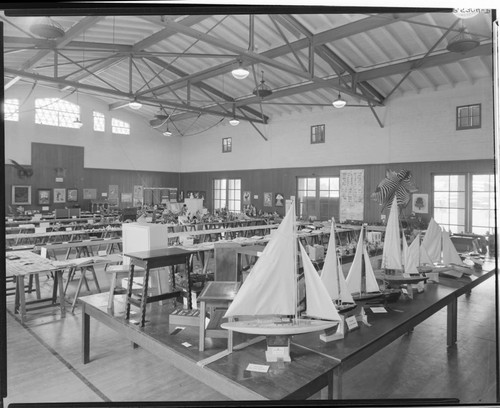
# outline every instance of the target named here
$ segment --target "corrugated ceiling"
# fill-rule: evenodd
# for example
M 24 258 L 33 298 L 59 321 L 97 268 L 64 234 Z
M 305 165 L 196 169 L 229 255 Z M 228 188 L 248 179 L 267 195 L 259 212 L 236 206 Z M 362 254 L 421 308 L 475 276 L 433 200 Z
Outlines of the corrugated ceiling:
M 97 96 L 109 104 L 110 109 L 130 109 L 126 104 L 135 97 L 145 105 L 136 113 L 149 122 L 159 111 L 169 116 L 168 127 L 177 137 L 199 134 L 214 126 L 227 124 L 234 114 L 241 120 L 251 121 L 257 131 L 280 115 L 308 112 L 318 109 L 334 109 L 330 104 L 340 93 L 350 107 L 372 107 L 374 112 L 392 97 L 448 87 L 492 77 L 492 16 L 488 9 L 469 19 L 459 19 L 450 12 L 422 12 L 418 11 L 376 13 L 360 10 L 356 13 L 278 13 L 194 15 L 53 15 L 47 23 L 60 25 L 63 36 L 51 39 L 34 35 L 30 28 L 37 18 L 0 15 L 4 25 L 4 80 L 7 88 L 17 84 L 36 81 L 68 92 L 74 89 Z M 459 33 L 477 42 L 477 46 L 465 53 L 447 51 L 447 46 Z M 245 80 L 236 80 L 230 73 L 240 63 L 251 71 Z M 262 80 L 272 91 L 271 95 L 261 99 L 252 93 Z M 167 122 L 157 130 L 166 130 Z

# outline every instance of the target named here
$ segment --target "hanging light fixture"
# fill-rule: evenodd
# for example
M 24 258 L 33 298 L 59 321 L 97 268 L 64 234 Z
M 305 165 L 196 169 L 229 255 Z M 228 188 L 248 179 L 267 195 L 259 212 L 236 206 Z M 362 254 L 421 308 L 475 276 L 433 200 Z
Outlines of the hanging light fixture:
M 240 122 L 237 118 L 233 117 L 233 118 L 229 120 L 229 124 L 232 126 L 237 126 Z
M 167 125 L 167 130 L 164 132 L 163 133 L 164 136 L 168 137 L 172 136 L 172 132 L 169 131 L 168 127 Z
M 448 43 L 447 50 L 451 52 L 461 53 L 465 53 L 475 48 L 479 45 L 479 41 L 475 40 L 469 33 L 467 33 L 462 20 L 462 26 L 460 30 L 459 29 L 459 34 L 452 38 Z
M 338 98 L 332 102 L 332 104 L 334 107 L 339 109 L 344 107 L 346 104 L 346 102 L 341 96 L 339 92 L 338 97 Z
M 133 98 L 135 99 L 128 104 L 131 109 L 138 110 L 142 108 L 142 103 L 141 103 L 135 98 Z
M 272 90 L 269 86 L 265 84 L 264 77 L 264 73 L 265 72 L 261 71 L 262 75 L 262 78 L 260 84 L 253 90 L 253 94 L 261 98 L 267 97 L 268 96 L 272 94 Z
M 30 30 L 33 34 L 46 39 L 54 39 L 59 38 L 64 36 L 65 32 L 61 25 L 57 23 L 49 17 L 41 17 L 34 22 L 30 27 Z
M 249 71 L 242 67 L 242 63 L 240 60 L 239 65 L 239 67 L 233 70 L 232 69 L 232 73 L 233 77 L 239 80 L 243 80 L 244 79 L 249 75 Z

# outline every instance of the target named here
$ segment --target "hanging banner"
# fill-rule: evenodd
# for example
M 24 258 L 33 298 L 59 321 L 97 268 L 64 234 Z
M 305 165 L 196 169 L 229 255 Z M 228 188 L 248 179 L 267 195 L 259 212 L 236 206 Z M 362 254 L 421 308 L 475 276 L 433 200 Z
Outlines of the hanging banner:
M 340 177 L 340 222 L 344 222 L 348 220 L 355 220 L 362 221 L 364 218 L 364 169 L 355 169 L 353 170 L 340 170 Z

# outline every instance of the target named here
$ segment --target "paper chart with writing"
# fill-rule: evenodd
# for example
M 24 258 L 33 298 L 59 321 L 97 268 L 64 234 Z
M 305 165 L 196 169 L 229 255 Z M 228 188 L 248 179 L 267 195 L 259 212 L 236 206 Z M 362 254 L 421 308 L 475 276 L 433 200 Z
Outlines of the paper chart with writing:
M 355 169 L 353 170 L 340 170 L 340 222 L 343 222 L 347 220 L 358 220 L 362 221 L 364 216 L 364 169 Z

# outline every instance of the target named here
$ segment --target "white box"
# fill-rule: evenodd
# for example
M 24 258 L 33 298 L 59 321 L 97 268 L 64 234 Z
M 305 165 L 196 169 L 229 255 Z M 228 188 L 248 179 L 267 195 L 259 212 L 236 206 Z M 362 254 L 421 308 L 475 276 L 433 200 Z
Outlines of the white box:
M 307 248 L 309 256 L 313 261 L 322 260 L 324 257 L 324 247 L 321 245 L 316 245 L 312 246 L 308 245 Z

